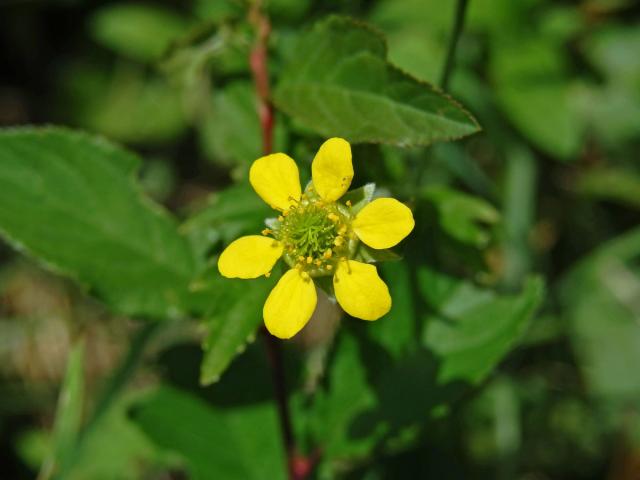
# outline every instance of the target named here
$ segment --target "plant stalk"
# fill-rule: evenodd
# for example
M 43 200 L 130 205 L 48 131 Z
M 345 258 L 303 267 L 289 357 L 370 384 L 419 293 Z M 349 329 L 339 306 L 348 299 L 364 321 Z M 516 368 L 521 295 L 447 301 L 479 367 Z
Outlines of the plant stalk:
M 268 17 L 262 12 L 260 0 L 253 2 L 249 12 L 249 20 L 254 26 L 256 33 L 256 39 L 249 58 L 257 100 L 257 111 L 260 122 L 264 155 L 272 154 L 273 144 L 274 112 L 270 99 L 270 87 L 268 69 L 268 40 L 271 28 Z M 296 446 L 293 430 L 287 392 L 281 345 L 279 341 L 268 333 L 266 329 L 262 329 L 263 336 L 272 373 L 272 380 L 282 436 L 282 440 L 287 456 L 288 475 L 290 480 L 305 480 L 311 472 L 315 463 L 315 459 L 300 455 Z
M 440 87 L 444 90 L 448 89 L 449 82 L 454 68 L 457 45 L 464 26 L 465 17 L 468 0 L 457 0 L 453 28 L 452 33 L 449 41 L 446 59 L 440 82 Z

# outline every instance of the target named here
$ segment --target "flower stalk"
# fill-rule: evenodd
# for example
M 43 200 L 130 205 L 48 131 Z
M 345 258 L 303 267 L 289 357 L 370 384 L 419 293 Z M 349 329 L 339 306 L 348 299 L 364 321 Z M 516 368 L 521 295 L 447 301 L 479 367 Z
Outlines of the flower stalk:
M 262 134 L 263 154 L 267 155 L 272 152 L 273 144 L 274 112 L 270 100 L 270 90 L 268 68 L 268 39 L 271 29 L 269 19 L 262 11 L 261 1 L 254 1 L 249 11 L 249 20 L 256 30 L 256 39 L 250 54 L 249 62 L 254 82 L 257 101 L 257 108 Z M 262 332 L 272 373 L 272 379 L 283 444 L 286 452 L 288 473 L 290 480 L 304 480 L 311 473 L 315 460 L 301 456 L 298 452 L 294 438 L 287 392 L 285 375 L 280 342 L 263 328 Z

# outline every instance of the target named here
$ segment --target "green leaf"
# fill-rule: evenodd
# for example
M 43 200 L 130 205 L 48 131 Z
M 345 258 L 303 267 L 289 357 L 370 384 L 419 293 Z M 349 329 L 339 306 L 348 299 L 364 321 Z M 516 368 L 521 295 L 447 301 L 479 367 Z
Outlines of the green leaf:
M 254 88 L 252 84 L 246 81 L 235 81 L 218 90 L 213 97 L 212 107 L 206 115 L 200 131 L 202 144 L 204 149 L 213 161 L 225 165 L 236 167 L 241 176 L 246 176 L 251 163 L 262 155 L 262 134 L 256 107 L 256 102 Z M 282 122 L 276 120 L 274 128 L 274 151 L 281 151 L 285 149 L 287 131 L 283 127 Z
M 245 280 L 229 279 L 218 276 L 217 287 L 212 294 L 211 304 L 215 305 L 215 309 L 207 315 L 206 322 L 209 332 L 203 345 L 204 357 L 201 366 L 200 382 L 205 386 L 217 381 L 222 373 L 229 365 L 235 356 L 243 352 L 247 344 L 255 338 L 256 331 L 262 324 L 263 317 L 262 312 L 263 305 L 271 289 L 275 283 L 275 278 L 262 278 L 249 281 Z
M 158 468 L 171 466 L 173 462 L 164 454 L 158 450 L 155 446 L 127 417 L 127 411 L 141 396 L 140 392 L 126 394 L 110 404 L 104 415 L 82 441 L 75 452 L 74 461 L 65 475 L 65 480 L 138 480 Z
M 250 82 L 236 81 L 215 93 L 211 113 L 207 115 L 201 130 L 201 141 L 205 149 L 213 159 L 222 164 L 238 166 L 242 166 L 246 170 L 253 161 L 261 156 L 262 149 L 260 124 L 256 110 L 255 95 Z
M 183 457 L 188 464 L 192 479 L 207 480 L 217 478 L 232 480 L 286 479 L 285 464 L 275 408 L 270 404 L 251 404 L 229 408 L 211 407 L 188 393 L 169 387 L 161 387 L 147 399 L 136 406 L 132 411 L 132 419 L 154 443 L 160 447 L 177 453 Z
M 510 42 L 496 42 L 490 67 L 490 72 L 496 85 L 495 90 L 498 102 L 509 119 L 526 138 L 539 148 L 561 160 L 571 160 L 579 153 L 586 127 L 585 122 L 578 108 L 578 92 L 577 85 L 572 83 L 566 72 L 567 68 L 567 61 L 558 44 L 544 39 L 533 38 Z
M 208 250 L 220 241 L 226 244 L 245 234 L 258 234 L 264 227 L 266 218 L 274 215 L 274 211 L 256 194 L 254 190 L 245 184 L 239 184 L 213 194 L 202 208 L 187 219 L 180 229 L 181 233 L 189 238 L 194 248 L 202 258 L 206 257 Z
M 374 263 L 400 260 L 402 257 L 390 249 L 375 249 L 368 246 L 363 243 L 360 243 L 357 248 L 356 253 L 354 258 L 358 261 L 361 261 L 367 263 Z
M 81 426 L 84 404 L 84 341 L 78 341 L 73 347 L 68 356 L 65 376 L 59 396 L 53 432 L 52 445 L 52 450 L 50 455 L 43 464 L 41 473 L 44 478 L 48 478 L 52 472 L 62 478 L 62 474 L 74 458 L 78 435 Z
M 442 186 L 427 187 L 423 195 L 433 203 L 438 213 L 438 220 L 443 230 L 449 235 L 462 243 L 471 245 L 480 248 L 487 246 L 491 238 L 491 234 L 487 227 L 499 221 L 499 213 L 491 204 L 481 198 L 470 195 Z
M 186 20 L 181 17 L 175 12 L 161 7 L 130 2 L 104 6 L 92 16 L 90 26 L 92 35 L 96 41 L 122 55 L 143 62 L 152 62 L 158 60 L 168 47 L 170 43 L 186 31 L 188 25 Z
M 161 79 L 143 77 L 134 72 L 129 72 L 114 79 L 106 96 L 95 97 L 83 107 L 80 113 L 83 124 L 118 141 L 137 144 L 156 143 L 175 141 L 185 130 L 187 126 L 179 95 L 170 85 Z
M 479 131 L 476 121 L 454 101 L 427 83 L 414 79 L 386 61 L 386 46 L 382 37 L 367 26 L 342 17 L 332 17 L 318 24 L 300 40 L 292 60 L 282 73 L 274 95 L 275 105 L 304 125 L 325 136 L 341 136 L 353 142 L 373 142 L 388 143 L 401 146 L 428 145 L 434 142 L 459 138 Z
M 640 271 L 637 261 L 640 256 L 640 228 L 635 228 L 629 232 L 608 242 L 584 259 L 562 279 L 560 297 L 572 330 L 571 341 L 587 384 L 592 394 L 605 399 L 625 403 L 630 401 L 636 403 L 640 392 L 640 377 L 629 372 L 629 366 L 636 365 L 640 362 L 640 308 L 638 301 L 640 294 Z
M 433 311 L 426 319 L 427 324 L 423 334 L 423 344 L 435 354 L 439 363 L 438 380 L 443 383 L 461 379 L 475 385 L 483 380 L 509 351 L 514 347 L 521 338 L 531 319 L 533 314 L 542 301 L 544 290 L 542 281 L 538 278 L 530 278 L 525 284 L 521 293 L 514 295 L 498 295 L 490 290 L 484 290 L 466 282 L 462 282 L 435 271 L 424 268 L 419 271 L 420 285 L 426 301 Z
M 372 201 L 376 188 L 375 183 L 368 183 L 363 186 L 349 191 L 340 199 L 340 203 L 345 203 L 349 200 L 351 203 L 351 212 L 355 215 L 367 204 Z
M 616 86 L 636 89 L 640 87 L 640 60 L 638 53 L 640 46 L 640 32 L 637 26 L 631 25 L 627 26 L 619 25 L 606 25 L 585 38 L 582 45 L 582 49 L 590 62 Z
M 410 258 L 406 261 L 381 264 L 378 268 L 389 288 L 393 300 L 390 312 L 379 322 L 372 323 L 368 328 L 367 333 L 389 353 L 397 360 L 415 345 L 416 339 L 417 322 L 415 320 L 415 308 L 412 281 L 409 266 Z
M 137 157 L 99 138 L 57 128 L 23 128 L 0 131 L 0 233 L 17 249 L 46 263 L 49 268 L 72 277 L 89 286 L 117 311 L 125 314 L 157 317 L 162 318 L 179 314 L 195 269 L 193 254 L 185 239 L 178 235 L 175 223 L 161 208 L 143 196 L 135 182 L 135 173 L 140 163 Z
M 350 434 L 350 426 L 359 415 L 375 407 L 376 403 L 375 393 L 368 384 L 366 370 L 362 364 L 357 344 L 353 338 L 344 332 L 340 334 L 334 354 L 334 360 L 329 370 L 330 385 L 328 389 L 317 392 L 314 407 L 311 426 L 318 441 L 323 446 L 323 457 L 327 460 L 332 461 L 337 458 L 358 457 L 366 455 L 379 439 L 381 434 L 385 427 L 381 425 L 378 432 L 356 438 Z
M 598 167 L 584 172 L 580 176 L 576 185 L 576 189 L 578 193 L 599 199 L 613 201 L 632 208 L 640 209 L 640 174 L 630 168 L 612 167 Z

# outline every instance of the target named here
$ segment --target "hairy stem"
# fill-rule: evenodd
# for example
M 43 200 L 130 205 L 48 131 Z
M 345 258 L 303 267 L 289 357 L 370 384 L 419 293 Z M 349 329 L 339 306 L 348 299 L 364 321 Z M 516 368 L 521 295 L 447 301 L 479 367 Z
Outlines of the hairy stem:
M 274 113 L 270 100 L 270 90 L 268 68 L 268 48 L 267 44 L 270 31 L 270 23 L 268 17 L 261 11 L 261 2 L 258 0 L 253 2 L 249 12 L 249 20 L 256 30 L 256 39 L 250 54 L 250 66 L 254 82 L 257 100 L 257 112 L 259 117 L 262 134 L 263 150 L 264 155 L 271 154 L 273 146 Z M 272 372 L 272 379 L 276 404 L 280 422 L 281 434 L 287 457 L 288 472 L 290 480 L 304 480 L 311 473 L 315 460 L 299 455 L 294 438 L 287 392 L 281 345 L 278 340 L 263 329 L 262 331 Z

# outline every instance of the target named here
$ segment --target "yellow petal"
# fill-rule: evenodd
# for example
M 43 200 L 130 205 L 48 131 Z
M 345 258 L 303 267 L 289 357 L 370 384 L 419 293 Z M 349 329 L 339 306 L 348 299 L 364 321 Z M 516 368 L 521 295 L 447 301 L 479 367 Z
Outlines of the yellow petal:
M 271 292 L 265 303 L 263 310 L 263 315 L 266 327 L 271 334 L 280 338 L 286 339 L 291 337 L 300 331 L 310 319 L 315 309 L 317 301 L 317 296 L 314 283 L 310 278 L 303 278 L 298 270 L 291 269 L 285 273 Z
M 312 178 L 315 189 L 321 198 L 327 201 L 335 201 L 341 197 L 348 189 L 354 174 L 352 162 L 352 157 L 350 144 L 345 140 L 341 138 L 334 137 L 329 139 L 322 144 L 315 157 L 312 164 Z
M 268 204 L 274 209 L 285 210 L 298 201 L 301 195 L 301 190 L 298 167 L 292 158 L 283 153 L 276 153 L 259 158 L 254 161 L 250 169 L 249 175 L 250 183 L 258 195 Z
M 256 235 L 241 237 L 234 241 L 223 251 L 218 260 L 218 269 L 223 276 L 230 278 L 241 278 L 245 279 L 256 278 L 267 273 L 271 270 L 278 259 L 282 256 L 283 250 L 282 244 L 272 238 Z
M 391 309 L 391 298 L 387 286 L 378 275 L 375 266 L 360 262 L 349 260 L 345 260 L 340 262 L 333 278 L 333 284 L 336 298 L 345 312 L 354 317 L 366 320 L 375 320 L 386 314 Z
M 413 230 L 415 224 L 411 210 L 399 201 L 391 198 L 379 198 L 366 205 L 356 216 L 352 225 L 357 236 L 367 245 L 375 249 L 382 249 L 389 248 L 397 244 Z

